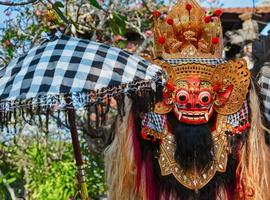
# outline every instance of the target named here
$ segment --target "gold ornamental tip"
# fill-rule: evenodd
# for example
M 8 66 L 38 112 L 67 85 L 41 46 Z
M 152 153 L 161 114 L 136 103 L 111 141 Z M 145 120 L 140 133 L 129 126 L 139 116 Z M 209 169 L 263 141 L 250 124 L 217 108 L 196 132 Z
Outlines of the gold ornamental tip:
M 206 11 L 198 4 L 196 0 L 179 0 L 177 4 L 167 11 L 153 11 L 154 27 L 154 41 L 155 57 L 161 57 L 165 59 L 194 58 L 222 58 L 223 41 L 222 30 L 220 19 L 222 12 L 220 9 Z

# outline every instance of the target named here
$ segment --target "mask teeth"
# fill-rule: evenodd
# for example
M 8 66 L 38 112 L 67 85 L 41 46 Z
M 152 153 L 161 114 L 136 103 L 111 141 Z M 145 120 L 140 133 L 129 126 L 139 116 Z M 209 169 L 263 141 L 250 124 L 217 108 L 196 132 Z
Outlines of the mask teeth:
M 182 117 L 182 113 L 180 112 L 178 112 L 178 120 L 180 121 Z
M 209 119 L 209 113 L 205 113 L 205 118 L 207 122 Z
M 212 112 L 213 110 L 213 106 L 212 106 L 209 111 L 208 113 L 205 113 L 205 117 L 206 121 L 209 121 L 209 116 Z
M 176 104 L 174 109 L 175 111 L 178 115 L 178 120 L 180 121 L 182 117 L 182 112 L 180 111 L 179 110 L 177 106 Z

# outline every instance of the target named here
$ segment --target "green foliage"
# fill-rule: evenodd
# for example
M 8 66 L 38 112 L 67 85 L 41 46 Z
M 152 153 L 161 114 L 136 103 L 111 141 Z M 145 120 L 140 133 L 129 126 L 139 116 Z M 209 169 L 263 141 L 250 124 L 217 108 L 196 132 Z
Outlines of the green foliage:
M 121 41 L 117 42 L 117 46 L 120 48 L 124 49 L 125 48 L 127 44 L 126 41 L 120 40 Z
M 59 8 L 64 8 L 65 7 L 62 2 L 58 1 L 57 0 L 54 4 L 54 6 L 58 7 Z
M 46 160 L 46 156 L 52 157 L 52 152 L 47 152 L 48 149 L 41 145 L 33 145 L 28 148 L 26 155 L 30 165 L 28 171 L 28 183 L 26 187 L 31 194 L 31 199 L 46 199 L 50 200 L 59 199 L 67 199 L 75 194 L 76 189 L 74 180 L 75 174 L 75 165 L 74 165 L 71 153 L 71 149 L 66 147 L 63 158 L 65 157 L 67 158 L 60 161 L 55 161 L 50 159 Z M 45 155 L 48 153 L 50 155 Z
M 58 162 L 52 162 L 48 169 L 44 169 L 48 172 L 40 174 L 37 178 L 37 174 L 31 173 L 31 177 L 30 182 L 26 187 L 31 191 L 31 199 L 43 200 L 67 199 L 75 195 L 77 189 L 75 180 L 76 168 L 74 162 L 62 161 Z M 44 166 L 44 168 L 46 167 L 48 166 Z
M 13 169 L 13 167 L 11 166 L 2 166 L 1 168 L 0 166 L 1 171 L 5 171 L 5 174 L 0 175 L 0 199 L 4 199 L 9 196 L 7 191 L 7 187 L 9 187 L 11 185 L 16 185 L 16 182 L 21 182 L 22 180 L 22 174 Z M 5 170 L 2 169 L 5 168 Z
M 76 178 L 77 169 L 74 161 L 73 148 L 71 142 L 68 140 L 64 140 L 58 141 L 53 138 L 47 138 L 46 134 L 39 133 L 41 136 L 36 140 L 31 137 L 15 137 L 15 143 L 6 145 L 0 145 L 0 150 L 7 153 L 7 155 L 13 155 L 8 158 L 5 158 L 0 161 L 0 169 L 3 174 L 0 174 L 0 199 L 4 199 L 8 197 L 7 187 L 8 185 L 13 188 L 17 188 L 18 182 L 22 185 L 21 190 L 25 190 L 27 192 L 23 196 L 27 197 L 31 200 L 67 200 L 76 196 L 78 191 L 78 186 Z M 90 197 L 95 197 L 98 195 L 104 194 L 105 190 L 104 178 L 103 159 L 100 155 L 91 154 L 91 155 L 87 155 L 85 165 L 86 169 L 87 183 Z M 88 154 L 87 145 L 82 145 L 83 153 Z M 19 196 L 18 193 L 19 189 L 15 189 L 16 195 Z
M 11 151 L 12 153 L 14 149 L 3 145 L 3 143 L 0 143 L 0 199 L 9 199 L 10 197 L 7 190 L 8 187 L 16 187 L 15 192 L 17 195 L 19 191 L 23 189 L 22 185 L 23 183 L 23 173 L 19 170 L 17 169 L 16 165 L 13 164 L 7 161 L 8 160 L 12 158 L 12 156 Z
M 66 25 L 70 24 L 70 21 L 69 21 L 61 10 L 61 8 L 64 8 L 64 6 L 61 2 L 57 1 L 58 2 L 55 2 L 52 6 L 54 10 L 57 14 L 60 19 L 56 20 L 55 23 L 56 24 L 61 24 L 63 20 L 64 23 L 66 23 Z
M 146 1 L 144 0 L 142 0 L 143 4 L 148 12 L 151 13 L 151 12 Z
M 86 169 L 87 178 L 88 192 L 91 197 L 96 197 L 96 196 L 104 194 L 106 190 L 105 185 L 104 174 L 103 157 L 99 156 L 101 155 L 97 155 L 91 154 L 93 155 L 89 155 L 89 160 L 87 161 L 85 171 Z
M 89 0 L 89 3 L 96 8 L 101 9 L 101 7 L 99 3 L 95 0 Z
M 116 35 L 125 35 L 126 33 L 126 17 L 121 15 L 121 14 L 115 12 L 110 15 L 109 24 L 112 32 Z

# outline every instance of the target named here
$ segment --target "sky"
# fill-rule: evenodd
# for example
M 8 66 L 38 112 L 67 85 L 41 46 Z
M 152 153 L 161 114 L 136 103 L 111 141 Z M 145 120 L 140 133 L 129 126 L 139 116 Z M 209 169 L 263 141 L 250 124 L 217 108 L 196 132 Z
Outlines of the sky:
M 3 26 L 3 24 L 2 24 L 4 20 L 5 16 L 6 17 L 4 13 L 5 7 L 4 6 L 0 6 L 0 28 L 4 27 Z
M 221 1 L 223 4 L 222 8 L 223 7 L 253 7 L 253 0 L 221 0 Z M 263 1 L 261 0 L 255 0 L 255 5 L 259 4 L 259 3 Z M 208 0 L 210 1 L 212 0 Z

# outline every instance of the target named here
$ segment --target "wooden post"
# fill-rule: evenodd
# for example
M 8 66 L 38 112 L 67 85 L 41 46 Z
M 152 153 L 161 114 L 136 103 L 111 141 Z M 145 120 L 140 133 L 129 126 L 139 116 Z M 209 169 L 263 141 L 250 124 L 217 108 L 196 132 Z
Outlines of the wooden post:
M 81 192 L 81 196 L 82 200 L 87 200 L 89 199 L 88 194 L 86 180 L 86 178 L 83 163 L 82 155 L 81 153 L 80 146 L 76 124 L 76 113 L 73 106 L 72 102 L 69 97 L 66 98 L 67 106 L 67 110 L 68 120 L 70 128 L 74 153 L 78 172 L 77 177 L 79 184 Z

